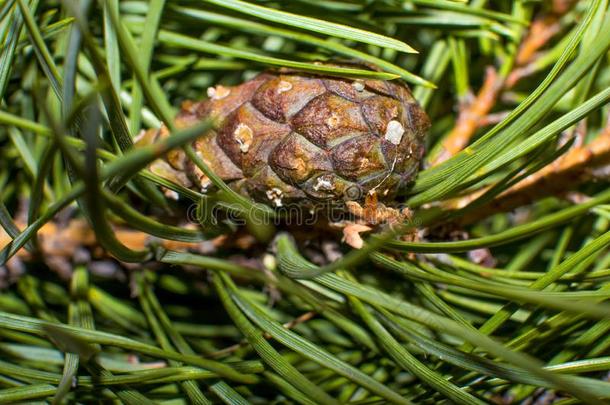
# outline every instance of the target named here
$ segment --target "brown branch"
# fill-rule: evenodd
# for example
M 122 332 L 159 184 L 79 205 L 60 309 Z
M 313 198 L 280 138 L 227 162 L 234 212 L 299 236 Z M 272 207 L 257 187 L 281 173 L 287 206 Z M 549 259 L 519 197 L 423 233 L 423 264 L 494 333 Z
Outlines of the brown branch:
M 572 9 L 576 1 L 568 0 L 554 0 L 549 14 L 544 14 L 536 17 L 532 22 L 527 35 L 523 40 L 520 46 L 515 60 L 516 66 L 507 77 L 504 88 L 509 89 L 515 86 L 517 82 L 537 71 L 535 63 L 540 55 L 539 50 L 548 44 L 551 39 L 561 31 L 561 27 L 560 18 Z
M 486 69 L 485 81 L 474 100 L 463 108 L 460 112 L 455 126 L 452 130 L 442 142 L 442 150 L 432 162 L 432 165 L 436 165 L 450 158 L 466 147 L 478 128 L 479 124 L 494 106 L 501 88 L 502 84 L 496 70 L 492 66 Z
M 93 230 L 88 222 L 81 218 L 70 219 L 64 226 L 52 221 L 45 224 L 38 232 L 38 239 L 41 252 L 41 258 L 51 267 L 58 264 L 72 261 L 82 249 L 89 249 L 97 257 L 107 256 L 98 243 Z M 145 232 L 122 227 L 114 226 L 115 235 L 120 242 L 131 249 L 140 250 L 144 249 L 156 239 Z M 166 240 L 159 240 L 160 245 L 167 249 L 182 251 L 210 251 L 210 244 L 216 246 L 223 243 L 224 239 L 220 237 L 213 240 L 200 243 L 194 243 Z M 0 226 L 0 249 L 12 242 L 11 238 Z M 34 259 L 29 252 L 22 248 L 16 254 L 16 259 L 27 260 Z M 21 229 L 25 228 L 25 224 L 17 221 L 17 226 Z
M 610 164 L 610 124 L 596 138 L 588 144 L 572 148 L 564 155 L 542 169 L 524 179 L 497 197 L 487 205 L 463 217 L 459 223 L 466 224 L 471 223 L 495 213 L 510 211 L 518 207 L 530 204 L 542 197 L 554 195 L 564 195 L 571 190 L 586 182 L 596 179 L 596 171 Z M 465 206 L 482 194 L 486 190 L 482 190 L 467 196 L 447 203 L 447 208 L 459 208 Z
M 558 0 L 552 3 L 551 14 L 539 16 L 533 21 L 527 34 L 521 43 L 515 59 L 515 66 L 505 79 L 498 76 L 496 70 L 492 67 L 487 67 L 485 80 L 474 101 L 461 108 L 456 124 L 452 130 L 442 142 L 442 150 L 431 161 L 432 166 L 437 165 L 457 154 L 467 146 L 478 128 L 494 122 L 495 117 L 488 117 L 489 113 L 496 103 L 501 91 L 512 88 L 519 80 L 533 73 L 536 69 L 532 63 L 538 58 L 538 51 L 547 44 L 556 35 L 561 31 L 560 17 L 569 11 L 575 2 L 566 0 Z
M 536 70 L 535 62 L 539 57 L 538 51 L 543 47 L 556 35 L 561 31 L 561 26 L 559 22 L 559 15 L 550 15 L 536 18 L 532 23 L 528 34 L 521 44 L 516 59 L 516 66 L 507 77 L 504 88 L 509 89 L 515 86 L 517 82 L 535 72 Z
M 549 15 L 536 18 L 531 24 L 527 35 L 520 45 L 516 59 L 516 64 L 520 66 L 527 64 L 534 60 L 539 49 L 546 45 L 552 37 L 553 38 L 559 32 L 561 28 L 558 15 Z
M 565 14 L 569 11 L 577 4 L 578 0 L 552 0 L 552 2 L 551 11 L 556 14 L 561 15 Z

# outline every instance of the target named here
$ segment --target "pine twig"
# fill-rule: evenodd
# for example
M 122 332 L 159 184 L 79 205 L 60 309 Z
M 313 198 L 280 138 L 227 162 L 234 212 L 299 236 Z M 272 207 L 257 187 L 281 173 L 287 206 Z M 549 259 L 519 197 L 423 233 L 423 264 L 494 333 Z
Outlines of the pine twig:
M 519 48 L 516 59 L 516 65 L 524 65 L 535 59 L 537 51 L 544 46 L 559 32 L 561 27 L 559 23 L 559 15 L 552 14 L 554 15 L 545 15 L 537 17 L 532 23 L 528 33 Z
M 561 31 L 560 19 L 562 15 L 569 11 L 574 2 L 567 1 L 556 1 L 553 5 L 551 14 L 538 16 L 533 21 L 527 34 L 521 43 L 515 59 L 515 66 L 506 77 L 500 77 L 494 67 L 487 67 L 484 81 L 475 99 L 460 111 L 456 124 L 452 130 L 442 142 L 442 150 L 431 161 L 432 166 L 440 164 L 455 155 L 466 147 L 474 135 L 477 129 L 494 121 L 496 117 L 488 117 L 489 113 L 494 106 L 501 92 L 514 87 L 517 82 L 535 71 L 534 62 L 538 57 L 538 51 L 547 44 L 556 35 Z
M 495 68 L 490 66 L 486 70 L 485 80 L 475 99 L 460 111 L 455 127 L 452 130 L 442 142 L 442 149 L 432 161 L 432 165 L 437 165 L 453 156 L 466 147 L 475 133 L 483 119 L 495 105 L 499 92 L 502 88 L 502 82 Z
M 48 264 L 51 259 L 56 263 L 60 261 L 72 260 L 81 249 L 91 249 L 97 253 L 100 246 L 90 225 L 87 221 L 81 218 L 70 219 L 66 224 L 51 222 L 46 223 L 38 232 L 38 236 L 40 244 L 41 255 Z M 155 239 L 150 235 L 144 232 L 115 225 L 114 229 L 116 238 L 125 245 L 133 249 L 144 249 Z M 163 239 L 159 242 L 164 248 L 178 251 L 197 250 L 201 247 L 201 243 L 176 241 Z M 0 248 L 6 246 L 13 239 L 0 227 Z M 15 256 L 25 260 L 32 259 L 32 255 L 22 248 Z M 25 227 L 24 223 L 17 222 L 17 226 L 21 229 Z M 217 240 L 210 241 L 216 245 Z
M 539 55 L 538 51 L 544 46 L 556 35 L 560 32 L 561 28 L 559 21 L 560 14 L 553 14 L 551 15 L 544 15 L 536 18 L 532 23 L 529 31 L 527 35 L 520 46 L 516 59 L 516 63 L 517 67 L 513 69 L 506 79 L 505 88 L 509 89 L 515 86 L 519 80 L 532 74 L 535 70 L 534 64 Z
M 610 165 L 610 124 L 608 124 L 600 134 L 590 143 L 573 148 L 560 158 L 519 182 L 501 194 L 484 207 L 461 218 L 460 223 L 467 224 L 499 212 L 506 212 L 531 203 L 542 197 L 552 195 L 562 195 L 584 183 L 599 178 L 599 171 Z M 449 205 L 454 208 L 463 207 L 482 194 L 486 190 L 452 201 Z

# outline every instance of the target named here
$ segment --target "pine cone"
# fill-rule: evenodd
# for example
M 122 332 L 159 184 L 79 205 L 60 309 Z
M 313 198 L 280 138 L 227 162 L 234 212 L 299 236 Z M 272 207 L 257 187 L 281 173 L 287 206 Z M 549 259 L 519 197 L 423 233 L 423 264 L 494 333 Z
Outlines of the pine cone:
M 389 200 L 414 179 L 424 153 L 423 139 L 430 124 L 427 116 L 417 103 L 406 85 L 397 81 L 357 80 L 317 76 L 283 70 L 279 73 L 264 73 L 238 86 L 232 87 L 217 86 L 208 90 L 209 99 L 198 103 L 185 102 L 176 120 L 177 127 L 189 126 L 209 116 L 216 119 L 215 129 L 197 140 L 194 145 L 196 152 L 224 180 L 241 192 L 256 200 L 276 207 L 287 204 L 312 205 L 347 200 L 360 201 L 370 190 L 375 190 L 380 200 Z M 171 176 L 174 180 L 188 178 L 191 185 L 207 189 L 210 180 L 180 151 L 174 151 L 167 160 L 175 170 Z M 157 134 L 168 134 L 163 127 Z M 169 168 L 160 171 L 166 176 Z

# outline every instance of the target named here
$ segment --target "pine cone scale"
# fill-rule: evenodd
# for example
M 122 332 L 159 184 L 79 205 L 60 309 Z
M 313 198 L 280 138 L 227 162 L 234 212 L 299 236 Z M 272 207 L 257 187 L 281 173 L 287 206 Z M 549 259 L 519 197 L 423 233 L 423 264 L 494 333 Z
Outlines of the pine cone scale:
M 288 183 L 292 182 L 301 183 L 312 176 L 315 172 L 329 172 L 333 170 L 333 165 L 326 151 L 314 144 L 310 142 L 300 134 L 293 132 L 280 143 L 271 154 L 269 158 L 269 164 L 280 177 L 284 181 Z
M 300 111 L 312 100 L 325 93 L 326 90 L 321 80 L 317 79 L 305 78 L 297 76 L 280 75 L 279 77 L 269 80 L 261 86 L 252 99 L 252 104 L 267 117 L 282 123 L 288 122 L 294 115 Z

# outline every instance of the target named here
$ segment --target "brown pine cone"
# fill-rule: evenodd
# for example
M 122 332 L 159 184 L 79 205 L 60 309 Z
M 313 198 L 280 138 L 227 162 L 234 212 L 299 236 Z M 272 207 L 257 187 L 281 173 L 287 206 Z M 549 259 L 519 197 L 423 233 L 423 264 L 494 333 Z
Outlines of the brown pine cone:
M 423 139 L 430 124 L 427 116 L 417 103 L 406 85 L 396 81 L 346 79 L 311 75 L 300 72 L 282 71 L 278 73 L 264 73 L 238 86 L 232 87 L 217 86 L 208 90 L 209 99 L 198 103 L 186 102 L 176 119 L 177 127 L 189 126 L 209 116 L 216 119 L 215 129 L 195 142 L 194 148 L 211 169 L 236 189 L 257 201 L 277 207 L 288 204 L 313 205 L 347 200 L 361 201 L 368 192 L 376 191 L 380 200 L 389 200 L 414 179 L 424 153 Z M 167 160 L 173 169 L 171 178 L 207 190 L 210 180 L 180 151 L 173 151 Z M 156 171 L 167 176 L 169 168 L 166 163 L 160 162 Z M 167 135 L 167 129 L 163 128 L 154 135 Z

